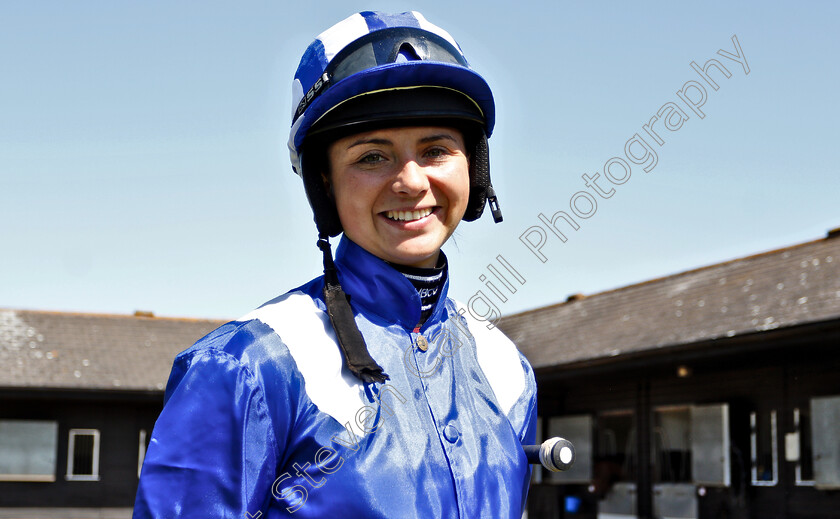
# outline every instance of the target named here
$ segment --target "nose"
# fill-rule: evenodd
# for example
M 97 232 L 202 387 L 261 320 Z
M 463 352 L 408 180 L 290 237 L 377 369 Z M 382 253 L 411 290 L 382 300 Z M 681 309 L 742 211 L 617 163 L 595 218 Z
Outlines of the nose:
M 424 169 L 411 159 L 403 163 L 402 167 L 397 173 L 394 179 L 393 186 L 394 191 L 404 196 L 415 197 L 424 193 L 430 188 L 429 180 Z

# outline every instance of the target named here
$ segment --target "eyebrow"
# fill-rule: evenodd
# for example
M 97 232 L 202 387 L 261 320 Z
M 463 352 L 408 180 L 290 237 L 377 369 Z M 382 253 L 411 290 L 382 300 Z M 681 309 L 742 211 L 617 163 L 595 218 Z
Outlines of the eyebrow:
M 347 147 L 348 150 L 356 146 L 367 144 L 390 145 L 393 143 L 390 140 L 378 138 L 371 138 L 369 139 L 360 139 L 354 142 Z
M 347 147 L 348 150 L 356 146 L 367 144 L 386 145 L 393 145 L 393 142 L 387 139 L 379 138 L 371 138 L 367 139 L 360 139 L 354 142 Z M 457 143 L 457 140 L 452 136 L 448 134 L 437 134 L 425 137 L 418 141 L 423 144 L 440 140 L 449 140 Z
M 439 140 L 449 140 L 453 142 L 457 143 L 457 140 L 452 136 L 448 134 L 437 134 L 435 135 L 429 136 L 421 139 L 420 142 L 423 143 L 433 142 Z

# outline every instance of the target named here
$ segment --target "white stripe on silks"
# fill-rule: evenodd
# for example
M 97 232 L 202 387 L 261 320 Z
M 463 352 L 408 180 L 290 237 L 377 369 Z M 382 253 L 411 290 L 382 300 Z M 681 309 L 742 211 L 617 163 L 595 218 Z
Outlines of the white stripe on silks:
M 437 34 L 443 37 L 453 45 L 457 49 L 462 52 L 460 46 L 448 32 L 442 28 L 431 23 L 420 13 L 416 11 L 411 12 L 418 22 L 420 28 Z
M 356 424 L 355 416 L 358 409 L 367 404 L 362 383 L 345 367 L 328 315 L 318 308 L 310 296 L 298 291 L 287 294 L 279 300 L 255 310 L 237 320 L 241 322 L 256 319 L 271 327 L 287 347 L 305 381 L 306 394 L 318 408 L 338 421 L 342 426 L 349 422 L 358 436 L 363 436 L 364 432 Z
M 513 342 L 504 335 L 498 328 L 488 329 L 486 321 L 480 321 L 472 316 L 466 306 L 455 300 L 458 313 L 464 316 L 470 332 L 475 338 L 478 362 L 496 397 L 502 411 L 507 414 L 526 388 L 525 372 L 521 365 L 519 354 Z
M 357 13 L 331 27 L 322 33 L 316 38 L 322 42 L 324 48 L 325 58 L 327 63 L 342 49 L 351 42 L 369 33 L 367 22 L 361 14 Z
M 434 275 L 428 276 L 421 276 L 409 274 L 401 272 L 405 278 L 421 281 L 425 281 L 431 283 L 439 280 L 443 274 L 443 272 Z

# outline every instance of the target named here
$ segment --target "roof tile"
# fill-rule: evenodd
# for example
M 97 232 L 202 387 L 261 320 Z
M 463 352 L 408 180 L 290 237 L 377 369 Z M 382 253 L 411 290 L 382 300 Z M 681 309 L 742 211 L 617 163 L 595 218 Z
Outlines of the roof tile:
M 840 318 L 840 239 L 827 238 L 697 269 L 558 304 L 504 317 L 498 325 L 516 344 L 536 368 L 564 365 L 675 346 L 807 323 Z
M 164 390 L 174 357 L 201 337 L 221 325 L 224 321 L 50 312 L 6 309 L 0 309 L 0 387 L 41 387 L 75 389 Z

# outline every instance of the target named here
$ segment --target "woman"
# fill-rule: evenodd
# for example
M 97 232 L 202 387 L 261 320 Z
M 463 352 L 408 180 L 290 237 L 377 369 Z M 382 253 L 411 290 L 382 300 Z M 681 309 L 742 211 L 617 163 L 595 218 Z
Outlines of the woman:
M 531 474 L 520 444 L 534 442 L 537 392 L 531 368 L 509 340 L 447 298 L 448 267 L 440 248 L 461 221 L 479 218 L 488 199 L 498 222 L 501 218 L 489 178 L 487 139 L 493 128 L 494 106 L 489 86 L 469 66 L 451 36 L 416 13 L 394 15 L 366 12 L 351 16 L 319 36 L 303 56 L 294 80 L 295 107 L 289 144 L 294 170 L 301 176 L 314 213 L 326 273 L 209 334 L 176 358 L 160 415 L 144 463 L 134 517 L 521 517 Z M 333 259 L 328 239 L 344 232 Z

